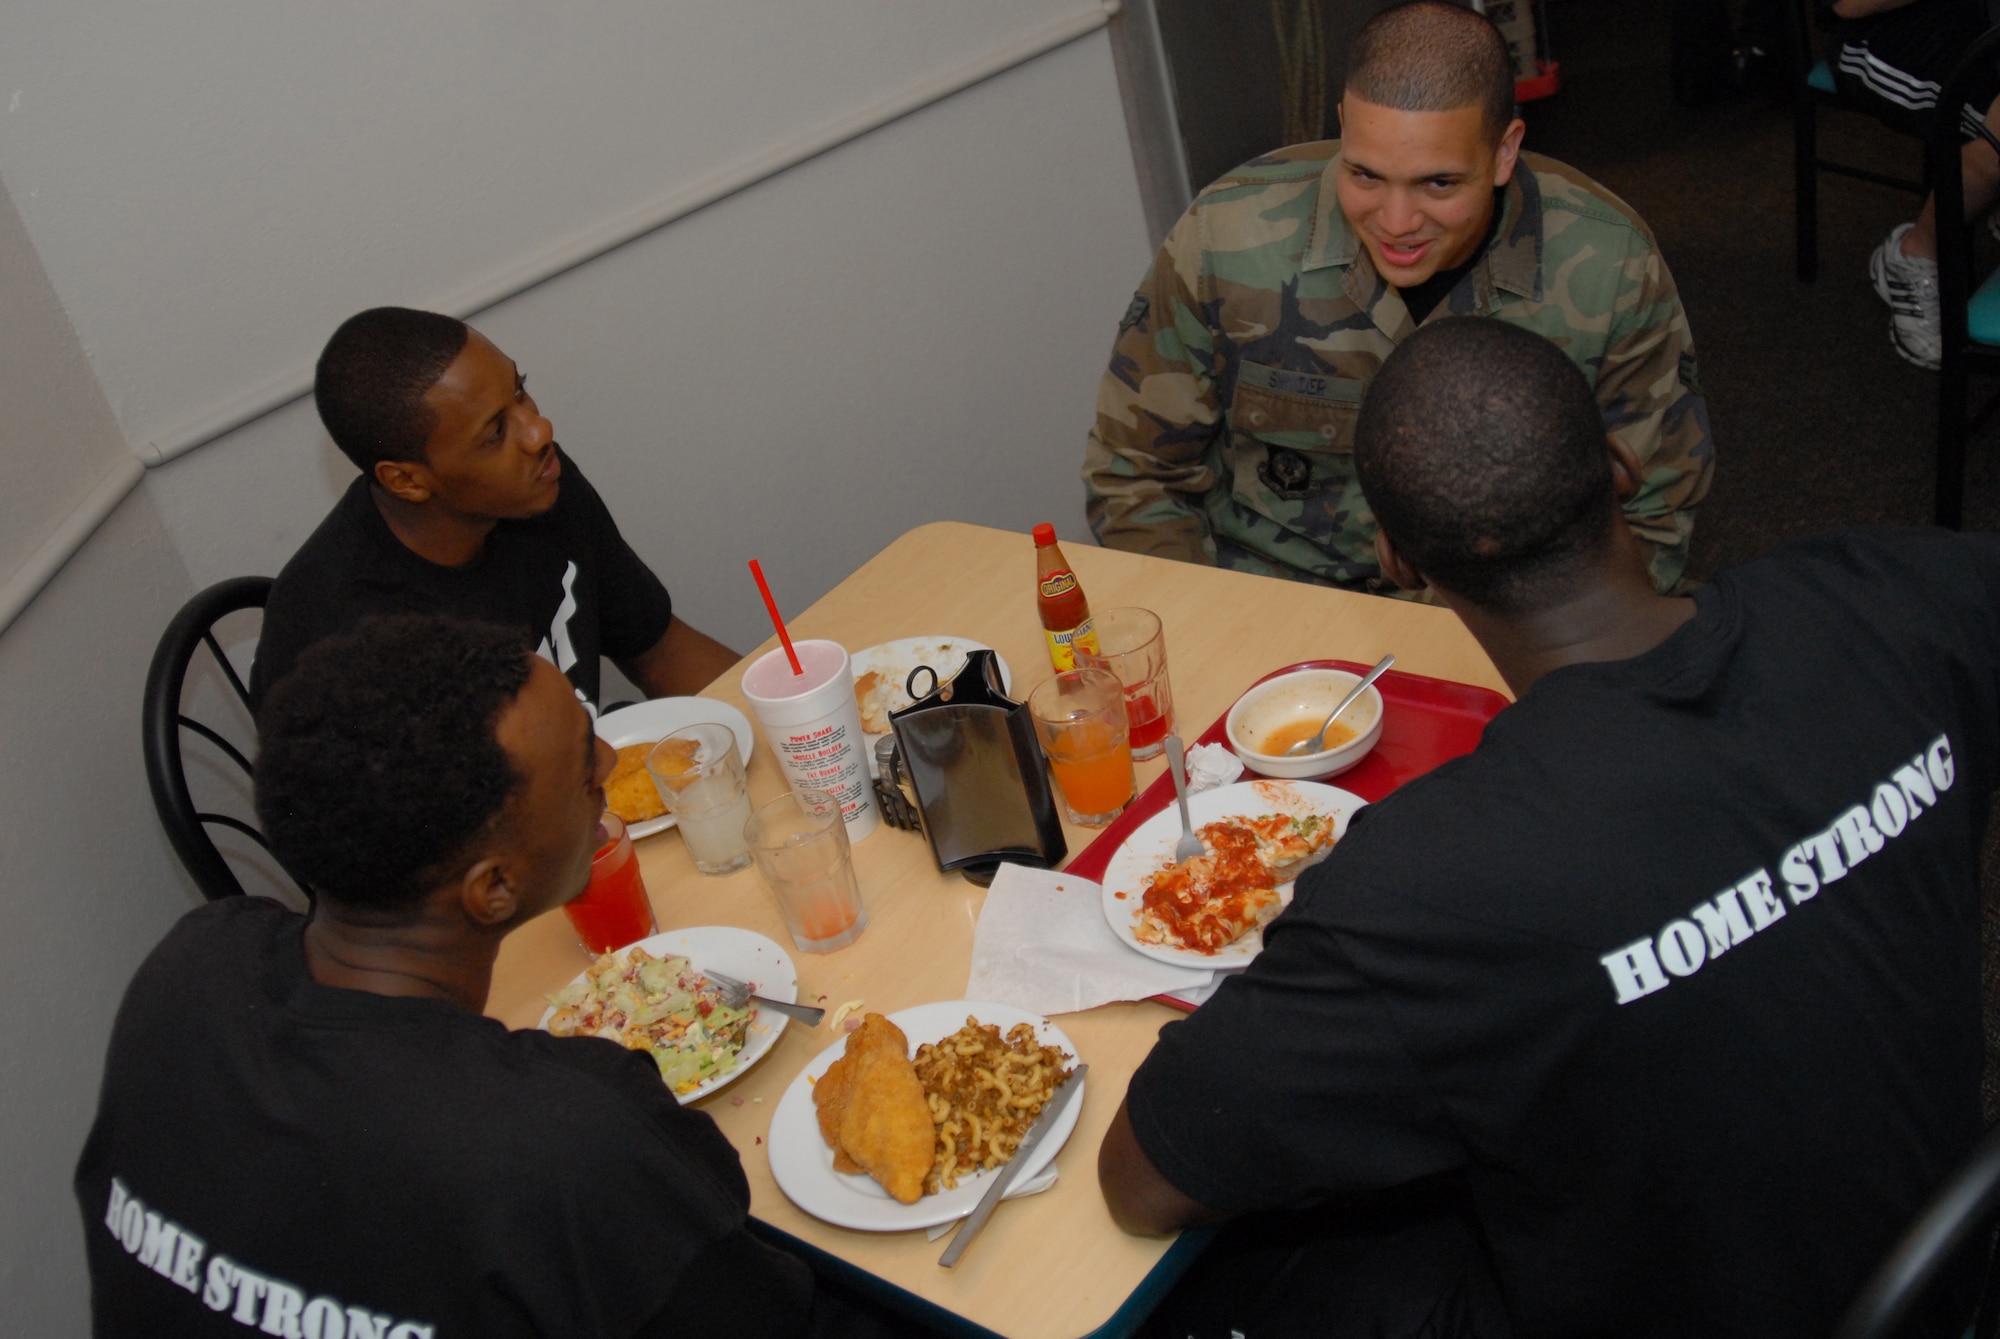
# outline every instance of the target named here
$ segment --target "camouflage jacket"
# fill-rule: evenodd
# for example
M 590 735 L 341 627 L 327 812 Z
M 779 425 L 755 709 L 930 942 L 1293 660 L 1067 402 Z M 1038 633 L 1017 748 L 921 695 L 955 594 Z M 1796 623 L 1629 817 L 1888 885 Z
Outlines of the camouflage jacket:
M 1353 431 L 1362 395 L 1385 357 L 1415 329 L 1398 290 L 1381 279 L 1339 209 L 1334 187 L 1338 141 L 1290 147 L 1246 164 L 1204 190 L 1169 235 L 1123 319 L 1099 396 L 1084 469 L 1087 513 L 1100 542 L 1112 547 L 1362 590 L 1394 592 L 1375 560 L 1373 515 L 1353 476 Z M 1713 452 L 1689 328 L 1671 276 L 1643 222 L 1605 189 L 1560 163 L 1527 153 L 1502 194 L 1502 214 L 1490 248 L 1427 319 L 1480 313 L 1533 330 L 1557 342 L 1591 380 L 1608 432 L 1625 440 L 1642 464 L 1643 486 L 1624 508 L 1662 592 L 1677 585 L 1686 561 L 1694 510 L 1712 479 Z

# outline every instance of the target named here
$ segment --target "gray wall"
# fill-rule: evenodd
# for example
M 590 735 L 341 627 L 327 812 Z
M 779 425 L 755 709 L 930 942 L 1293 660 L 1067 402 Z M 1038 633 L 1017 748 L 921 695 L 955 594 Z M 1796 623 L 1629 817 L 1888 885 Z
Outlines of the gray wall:
M 1284 145 L 1279 46 L 1273 17 L 1275 9 L 1292 31 L 1303 3 L 1316 9 L 1317 33 L 1326 71 L 1324 136 L 1338 136 L 1337 105 L 1347 49 L 1355 33 L 1375 14 L 1396 0 L 1154 0 L 1172 71 L 1179 126 L 1185 144 L 1190 180 L 1197 190 L 1245 160 Z
M 66 1185 L 92 1108 L 111 1011 L 135 964 L 196 896 L 156 827 L 138 753 L 139 694 L 152 645 L 174 609 L 202 584 L 279 567 L 352 475 L 294 392 L 332 324 L 361 305 L 393 301 L 466 311 L 529 371 L 539 400 L 690 620 L 742 647 L 767 635 L 743 560 L 761 556 L 786 607 L 802 608 L 903 529 L 942 517 L 1083 535 L 1077 471 L 1105 349 L 1149 251 L 1103 12 L 1090 0 L 847 0 L 546 6 L 523 0 L 311 6 L 208 0 L 168 7 L 101 0 L 0 8 L 0 604 L 57 572 L 0 636 L 0 993 L 12 1019 L 0 1064 L 0 1329 L 42 1337 L 86 1333 L 82 1231 Z M 248 406 L 277 406 L 229 432 Z
M 80 1222 L 69 1201 L 68 1177 L 92 1111 L 106 1036 L 126 976 L 172 920 L 197 901 L 154 822 L 139 755 L 139 704 L 145 669 L 164 611 L 178 606 L 194 589 L 147 490 L 129 495 L 80 553 L 0 637 L 0 947 L 0 1013 L 17 1020 L 0 1051 L 0 1327 L 12 1335 L 82 1334 L 85 1301 Z M 4 192 L 0 192 L 0 471 L 0 539 L 11 557 L 38 538 L 37 513 L 78 499 L 95 473 L 127 454 L 123 439 Z
M 1080 451 L 1115 322 L 1150 257 L 1107 39 L 1100 32 L 844 146 L 470 318 L 521 364 L 560 438 L 608 498 L 634 548 L 663 575 L 688 621 L 742 649 L 770 634 L 744 563 L 760 556 L 784 607 L 801 608 L 900 532 L 930 519 L 963 519 L 1020 529 L 1051 519 L 1067 538 L 1082 538 Z M 353 475 L 303 400 L 152 472 L 170 528 L 199 583 L 244 571 L 275 571 Z

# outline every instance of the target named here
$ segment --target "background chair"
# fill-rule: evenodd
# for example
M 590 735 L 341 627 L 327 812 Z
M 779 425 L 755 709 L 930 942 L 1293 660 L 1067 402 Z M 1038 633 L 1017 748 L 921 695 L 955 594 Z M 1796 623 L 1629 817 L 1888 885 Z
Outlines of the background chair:
M 1852 1303 L 1835 1334 L 1835 1339 L 1890 1339 L 1933 1297 L 1932 1288 L 1967 1247 L 1981 1252 L 1984 1269 L 1981 1295 L 1968 1339 L 1987 1339 L 1995 1333 L 1996 1287 L 1995 1262 L 1990 1239 L 1996 1211 L 2000 1211 L 2000 1127 L 1995 1127 L 1922 1209 Z
M 1965 219 L 1958 115 L 1935 115 L 1926 140 L 1927 174 L 1935 184 L 1941 336 L 1934 518 L 1939 525 L 1957 529 L 1962 520 L 1966 440 L 1990 415 L 1996 403 L 1991 397 L 1976 413 L 1967 413 L 1970 372 L 2000 369 L 2000 272 L 1973 287 L 1973 227 Z M 1976 41 L 1945 83 L 1939 99 L 1939 109 L 1961 107 L 1984 71 L 2000 61 L 2000 27 L 1992 28 Z M 1982 124 L 1977 132 L 2000 153 L 2000 142 Z
M 1846 100 L 1840 93 L 1829 63 L 1815 55 L 1813 43 L 1813 0 L 1789 0 L 1784 9 L 1792 71 L 1794 131 L 1795 253 L 1797 279 L 1809 282 L 1816 278 L 1818 257 L 1817 177 L 1820 170 L 1916 193 L 1920 198 L 1928 191 L 1924 181 L 1892 175 L 1818 156 L 1818 114 L 1822 106 L 1872 116 L 1871 110 Z
M 219 582 L 194 596 L 171 621 L 158 644 L 148 672 L 142 710 L 143 750 L 148 781 L 157 812 L 174 850 L 208 899 L 244 895 L 245 888 L 207 830 L 211 823 L 243 833 L 268 852 L 269 846 L 255 826 L 231 815 L 197 810 L 188 785 L 182 752 L 184 728 L 206 740 L 249 779 L 254 771 L 250 759 L 218 730 L 183 713 L 182 700 L 191 661 L 204 644 L 218 664 L 246 718 L 250 717 L 249 695 L 242 678 L 215 636 L 214 625 L 227 615 L 244 609 L 263 609 L 274 580 L 268 577 L 244 576 Z

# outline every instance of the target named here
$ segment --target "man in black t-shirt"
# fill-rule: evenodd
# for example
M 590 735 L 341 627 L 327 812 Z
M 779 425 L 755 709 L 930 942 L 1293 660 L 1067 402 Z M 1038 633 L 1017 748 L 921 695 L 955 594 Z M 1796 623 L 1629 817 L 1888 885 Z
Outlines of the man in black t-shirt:
M 310 921 L 262 898 L 224 898 L 184 916 L 138 971 L 114 1023 L 99 1108 L 75 1176 L 99 1336 L 369 1336 L 384 1339 L 875 1333 L 877 1329 L 818 1291 L 806 1265 L 755 1240 L 746 1229 L 749 1189 L 737 1155 L 707 1114 L 678 1106 L 649 1057 L 604 1040 L 512 1031 L 481 1014 L 500 941 L 519 924 L 578 895 L 588 879 L 612 757 L 564 677 L 511 629 L 436 616 L 377 617 L 310 649 L 263 705 L 256 807 L 276 854 L 319 892 Z
M 1655 594 L 1617 509 L 1636 481 L 1630 449 L 1606 438 L 1582 375 L 1546 340 L 1495 321 L 1449 320 L 1421 329 L 1383 365 L 1357 426 L 1357 468 L 1380 521 L 1382 566 L 1406 585 L 1430 584 L 1475 635 L 1519 700 L 1489 723 L 1480 747 L 1361 811 L 1329 859 L 1304 875 L 1253 964 L 1186 1021 L 1168 1025 L 1135 1077 L 1100 1150 L 1100 1182 L 1117 1221 L 1139 1233 L 1258 1213 L 1263 1242 L 1228 1259 L 1239 1271 L 1289 1259 L 1293 1267 L 1266 1300 L 1241 1287 L 1218 1319 L 1247 1333 L 1695 1336 L 1820 1336 L 1978 1132 L 1981 1064 L 1978 857 L 2000 747 L 2000 536 L 1863 531 L 1810 541 L 1722 574 L 1688 599 Z M 1312 1239 L 1272 1244 L 1271 1221 Z
M 351 317 L 331 337 L 316 367 L 315 401 L 330 436 L 363 472 L 280 574 L 267 606 L 250 688 L 258 702 L 309 645 L 373 613 L 446 612 L 520 627 L 565 674 L 593 713 L 599 705 L 600 654 L 651 696 L 694 693 L 735 664 L 738 655 L 674 616 L 667 590 L 625 542 L 599 496 L 556 442 L 515 364 L 480 333 L 451 317 L 399 308 L 376 308 Z

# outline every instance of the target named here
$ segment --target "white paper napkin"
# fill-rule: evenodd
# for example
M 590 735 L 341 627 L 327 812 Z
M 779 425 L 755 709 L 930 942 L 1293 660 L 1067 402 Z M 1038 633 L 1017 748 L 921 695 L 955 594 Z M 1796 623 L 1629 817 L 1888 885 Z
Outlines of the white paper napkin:
M 1219 744 L 1195 745 L 1187 754 L 1186 759 L 1190 794 L 1229 784 L 1237 780 L 1244 772 L 1244 765 L 1231 751 Z
M 1140 1000 L 1152 995 L 1204 986 L 1214 977 L 1211 970 L 1182 968 L 1148 958 L 1124 944 L 1105 921 L 1099 884 L 1073 875 L 1002 864 L 987 894 L 977 927 L 966 998 L 995 1000 L 1045 1015 L 1077 1012 L 1115 1001 Z

